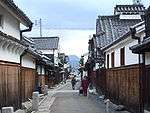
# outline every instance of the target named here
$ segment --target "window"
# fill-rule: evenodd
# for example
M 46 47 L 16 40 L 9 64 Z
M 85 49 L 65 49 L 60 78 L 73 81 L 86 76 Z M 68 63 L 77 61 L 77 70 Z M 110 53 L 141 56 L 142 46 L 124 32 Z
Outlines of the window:
M 125 48 L 124 47 L 120 49 L 120 63 L 121 67 L 123 65 L 125 65 Z
M 114 59 L 115 61 L 114 57 L 114 53 L 115 52 L 111 53 L 111 66 L 114 67 Z
M 2 21 L 2 15 L 0 15 L 0 25 L 1 27 L 3 22 Z
M 107 56 L 107 68 L 109 68 L 109 53 Z

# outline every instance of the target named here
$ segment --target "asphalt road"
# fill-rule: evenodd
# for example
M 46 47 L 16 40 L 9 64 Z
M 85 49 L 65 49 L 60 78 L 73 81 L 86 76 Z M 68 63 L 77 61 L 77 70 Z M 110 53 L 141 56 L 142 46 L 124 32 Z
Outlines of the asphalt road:
M 58 90 L 57 90 L 53 96 L 53 98 L 55 98 L 54 102 L 53 103 L 50 108 L 50 113 L 106 113 L 104 109 L 105 106 L 101 106 L 100 108 L 99 104 L 95 104 L 97 103 L 90 98 L 86 97 L 82 95 L 79 95 L 78 90 L 73 90 L 72 90 L 70 81 L 68 81 L 66 85 Z M 78 89 L 78 88 L 80 84 L 80 82 L 76 84 L 76 89 Z

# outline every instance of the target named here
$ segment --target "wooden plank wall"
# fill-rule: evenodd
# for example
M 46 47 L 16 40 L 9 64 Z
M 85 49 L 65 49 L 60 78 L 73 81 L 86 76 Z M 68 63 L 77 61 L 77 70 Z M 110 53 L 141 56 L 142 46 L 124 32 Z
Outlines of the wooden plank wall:
M 88 76 L 89 80 L 92 84 L 96 86 L 96 71 L 94 71 L 91 69 L 89 69 L 88 72 Z
M 45 75 L 38 75 L 39 77 L 39 82 L 40 86 L 43 86 L 44 88 L 45 84 Z
M 45 81 L 46 83 L 45 78 L 47 76 L 43 75 L 38 75 L 39 77 L 39 84 L 41 88 L 41 93 L 44 93 L 45 83 L 46 85 Z
M 45 76 L 45 84 L 48 85 L 48 88 L 52 88 L 54 85 L 54 77 Z
M 98 69 L 96 75 L 96 84 L 97 90 L 99 94 L 105 94 L 106 90 L 106 69 Z
M 149 110 L 150 110 L 150 65 L 146 65 L 148 66 L 145 66 L 145 70 L 146 74 L 145 72 L 144 85 L 144 98 L 145 96 L 144 100 L 145 104 L 144 102 L 145 106 L 145 108 Z
M 20 105 L 20 100 L 19 96 L 20 98 L 19 83 L 20 72 L 20 68 L 19 64 L 4 63 L 0 63 L 0 108 L 4 106 L 12 106 L 16 109 L 20 107 L 21 103 Z
M 140 103 L 139 96 L 139 88 L 140 90 L 139 81 L 139 69 L 140 69 L 138 65 L 132 65 L 132 66 L 116 68 L 111 69 L 107 69 L 106 74 L 106 76 L 107 96 L 109 98 L 116 103 L 119 104 L 125 105 L 131 112 L 135 113 L 139 113 L 139 101 Z
M 100 69 L 97 73 L 97 82 L 96 84 L 98 93 L 103 94 L 104 94 L 110 99 L 117 104 L 121 104 L 126 106 L 131 112 L 135 113 L 139 113 L 140 97 L 140 92 L 139 79 L 140 67 L 137 65 L 131 65 L 133 66 L 128 66 L 124 67 L 107 69 Z M 148 94 L 148 91 L 150 91 L 150 83 L 149 81 L 147 81 L 147 92 L 145 96 L 147 95 L 147 97 L 146 99 L 150 98 L 150 92 Z M 150 77 L 148 75 L 150 75 L 150 71 L 145 71 L 147 72 L 147 78 L 148 76 L 150 81 Z M 150 68 L 150 66 L 149 65 L 149 69 L 146 70 L 149 70 Z M 148 99 L 147 102 L 150 102 Z M 148 77 L 147 79 L 148 80 Z
M 34 90 L 35 92 L 35 83 L 36 77 L 35 79 L 36 74 L 36 70 L 34 69 L 33 69 L 22 67 L 21 70 L 21 81 L 20 79 L 21 85 L 21 90 L 20 88 L 21 92 L 21 97 L 23 102 L 28 100 L 28 98 L 32 98 L 32 94 Z

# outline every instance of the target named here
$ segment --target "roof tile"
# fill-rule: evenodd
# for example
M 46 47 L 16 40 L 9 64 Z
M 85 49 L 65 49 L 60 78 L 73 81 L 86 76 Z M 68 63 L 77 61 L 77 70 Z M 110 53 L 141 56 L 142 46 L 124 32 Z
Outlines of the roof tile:
M 35 47 L 40 50 L 49 50 L 58 49 L 59 37 L 32 37 L 32 39 L 35 43 Z

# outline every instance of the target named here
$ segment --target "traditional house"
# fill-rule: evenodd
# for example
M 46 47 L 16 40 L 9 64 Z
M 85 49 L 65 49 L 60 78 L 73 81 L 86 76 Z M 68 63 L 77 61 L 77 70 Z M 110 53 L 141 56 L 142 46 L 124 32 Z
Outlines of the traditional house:
M 56 65 L 58 65 L 58 53 L 59 49 L 58 51 L 59 43 L 59 37 L 31 37 L 32 39 L 35 43 L 35 48 L 40 51 L 45 55 L 50 58 L 51 58 L 51 61 Z
M 35 44 L 35 48 L 40 51 L 41 51 L 45 59 L 46 58 L 50 59 L 50 60 L 53 64 L 53 65 L 50 71 L 51 71 L 51 75 L 50 73 L 51 76 L 45 76 L 46 74 L 46 72 L 44 64 L 42 65 L 41 65 L 42 63 L 39 64 L 39 66 L 37 66 L 37 69 L 39 74 L 41 78 L 41 81 L 43 81 L 42 84 L 43 84 L 46 78 L 47 83 L 49 81 L 51 81 L 53 85 L 58 83 L 60 82 L 59 79 L 60 72 L 59 74 L 60 69 L 58 65 L 58 55 L 59 49 L 58 51 L 59 41 L 59 37 L 32 37 L 31 39 L 33 40 Z M 37 64 L 39 63 L 38 61 Z
M 26 48 L 26 45 L 21 42 L 20 39 L 21 39 L 20 34 L 24 33 L 22 32 L 30 31 L 32 27 L 32 23 L 28 17 L 16 6 L 12 0 L 0 0 L 0 108 L 4 106 L 12 106 L 15 108 L 17 108 L 21 106 L 21 88 L 20 83 L 21 79 L 20 70 L 20 57 L 23 53 Z M 20 24 L 22 24 L 28 28 L 25 30 L 20 30 Z
M 96 76 L 96 72 L 99 68 L 99 63 L 97 57 L 97 49 L 95 41 L 97 41 L 95 39 L 95 35 L 93 35 L 93 37 L 89 40 L 88 45 L 89 43 L 88 51 L 89 49 L 88 58 L 88 59 L 86 63 L 85 64 L 85 69 L 87 70 L 88 74 L 88 76 L 93 85 L 96 86 L 96 78 L 97 80 Z
M 144 16 L 145 8 L 143 5 L 139 4 L 135 4 L 131 5 L 117 5 L 114 9 L 114 15 L 108 16 L 99 16 L 97 20 L 96 27 L 96 35 L 94 35 L 90 44 L 94 45 L 92 49 L 93 53 L 95 53 L 95 57 L 96 57 L 95 63 L 98 63 L 98 66 L 93 66 L 93 68 L 99 69 L 99 70 L 96 76 L 97 82 L 97 89 L 101 89 L 102 87 L 102 92 L 100 93 L 103 93 L 114 102 L 118 104 L 122 104 L 126 107 L 131 111 L 135 113 L 141 113 L 143 109 L 143 107 L 141 91 L 142 86 L 140 85 L 141 79 L 140 81 L 141 73 L 141 65 L 139 65 L 139 55 L 133 54 L 130 48 L 133 45 L 138 44 L 138 40 L 136 40 L 132 39 L 132 34 L 130 30 L 130 28 L 134 27 L 138 29 L 137 35 L 142 38 L 145 36 L 144 31 L 144 24 L 143 20 Z
M 51 59 L 42 53 L 41 51 L 37 50 L 35 42 L 32 39 L 25 37 L 24 36 L 22 42 L 26 44 L 27 46 L 28 44 L 28 49 L 27 49 L 22 57 L 23 62 L 22 60 L 23 67 L 27 68 L 28 69 L 24 69 L 24 74 L 29 74 L 25 76 L 27 77 L 27 76 L 35 79 L 30 79 L 26 80 L 29 81 L 34 80 L 30 83 L 35 85 L 33 86 L 35 87 L 29 88 L 26 87 L 26 88 L 31 91 L 31 89 L 35 89 L 39 91 L 40 93 L 44 92 L 44 88 L 46 84 L 47 85 L 50 87 L 52 86 L 52 82 L 47 79 L 51 74 L 51 73 L 54 68 L 54 63 L 52 63 Z M 36 73 L 36 74 L 34 73 L 35 71 Z M 42 75 L 40 76 L 39 76 L 37 75 Z M 31 61 L 32 58 L 32 63 Z M 29 92 L 28 95 L 30 94 Z M 31 70 L 32 68 L 32 72 Z M 45 76 L 41 76 L 43 75 Z M 28 84 L 29 86 L 29 83 Z
M 38 87 L 38 83 L 36 65 L 36 61 L 38 60 L 42 60 L 42 56 L 40 52 L 39 52 L 34 48 L 34 44 L 35 45 L 33 41 L 28 38 L 24 36 L 22 38 L 22 42 L 27 45 L 27 49 L 25 50 L 21 56 L 20 60 L 21 68 L 21 94 L 22 102 L 26 101 L 29 99 L 27 98 L 32 98 L 32 94 L 36 89 Z
M 150 6 L 146 12 L 145 17 L 145 24 L 144 22 L 145 28 L 144 26 L 145 33 L 145 37 L 142 37 L 136 34 L 138 34 L 138 29 L 135 27 L 133 27 L 131 31 L 132 31 L 132 38 L 138 40 L 138 44 L 134 45 L 131 47 L 129 48 L 131 49 L 133 53 L 138 54 L 140 55 L 138 56 L 143 56 L 139 58 L 139 61 L 142 61 L 142 66 L 141 70 L 142 74 L 140 79 L 141 79 L 142 88 L 143 103 L 145 109 L 149 109 L 150 107 L 150 91 L 149 93 L 150 89 L 150 76 L 149 78 L 150 70 L 150 47 L 149 49 L 150 43 Z M 143 26 L 139 25 L 140 28 L 143 28 L 141 27 Z
M 70 70 L 69 59 L 67 55 L 64 54 L 66 53 L 60 53 L 58 54 L 59 60 L 59 64 L 58 62 L 60 69 L 61 67 L 62 72 L 61 70 L 61 75 L 63 76 L 60 77 L 60 81 L 66 82 L 67 79 L 69 75 L 69 70 L 70 72 L 69 68 Z

